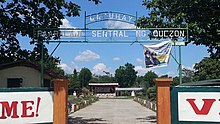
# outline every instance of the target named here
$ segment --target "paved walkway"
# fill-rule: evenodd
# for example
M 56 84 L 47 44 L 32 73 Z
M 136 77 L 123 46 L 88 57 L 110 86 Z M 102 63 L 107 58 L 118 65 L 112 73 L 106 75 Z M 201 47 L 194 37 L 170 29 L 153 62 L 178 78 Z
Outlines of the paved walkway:
M 131 99 L 100 99 L 100 100 L 93 104 L 74 113 L 70 115 L 69 116 L 69 120 L 68 124 L 156 124 L 156 113 L 146 108 L 135 102 Z

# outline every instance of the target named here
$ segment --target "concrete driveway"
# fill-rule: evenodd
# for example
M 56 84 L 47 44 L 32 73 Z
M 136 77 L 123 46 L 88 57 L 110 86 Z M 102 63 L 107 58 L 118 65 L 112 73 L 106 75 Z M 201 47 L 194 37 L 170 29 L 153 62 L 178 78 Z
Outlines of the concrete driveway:
M 69 120 L 68 124 L 156 124 L 156 113 L 146 108 L 135 102 L 131 99 L 100 99 L 100 100 L 93 104 L 74 113 L 70 115 L 69 116 Z

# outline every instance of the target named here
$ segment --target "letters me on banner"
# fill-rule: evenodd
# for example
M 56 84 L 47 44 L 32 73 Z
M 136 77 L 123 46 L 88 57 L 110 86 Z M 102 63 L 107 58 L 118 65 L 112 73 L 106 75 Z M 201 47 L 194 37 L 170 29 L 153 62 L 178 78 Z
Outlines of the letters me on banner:
M 167 65 L 172 46 L 172 41 L 163 41 L 163 42 L 156 44 L 144 45 L 144 49 L 145 61 L 146 68 L 155 67 L 159 67 Z
M 51 91 L 40 91 L 36 92 L 1 92 L 0 95 L 0 124 L 21 124 L 40 123 L 49 123 L 53 122 L 53 92 Z

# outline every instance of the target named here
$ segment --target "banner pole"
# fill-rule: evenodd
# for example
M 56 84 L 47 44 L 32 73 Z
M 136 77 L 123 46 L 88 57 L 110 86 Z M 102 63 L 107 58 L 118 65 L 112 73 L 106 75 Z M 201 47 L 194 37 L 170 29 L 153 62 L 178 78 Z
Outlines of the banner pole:
M 86 29 L 87 31 L 86 27 L 87 29 L 86 24 L 87 26 L 86 19 L 86 11 L 83 13 L 85 13 L 84 20 L 84 25 L 85 37 L 84 41 L 85 43 L 87 39 L 86 38 Z
M 182 84 L 182 67 L 181 54 L 181 46 L 179 46 L 179 83 Z

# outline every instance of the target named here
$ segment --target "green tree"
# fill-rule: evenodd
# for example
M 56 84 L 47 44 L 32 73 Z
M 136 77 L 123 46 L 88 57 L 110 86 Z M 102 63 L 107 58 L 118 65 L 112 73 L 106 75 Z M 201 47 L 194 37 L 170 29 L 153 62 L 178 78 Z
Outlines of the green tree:
M 146 81 L 145 87 L 147 90 L 150 86 L 151 87 L 155 86 L 155 81 L 154 83 L 153 79 L 158 77 L 158 76 L 155 72 L 151 71 L 148 71 L 144 76 L 144 81 Z
M 220 47 L 219 43 L 220 35 L 219 36 L 220 28 L 219 24 L 220 16 L 220 10 L 219 6 L 220 2 L 219 0 L 210 0 L 206 1 L 200 0 L 172 0 L 174 1 L 166 0 L 144 0 L 143 4 L 149 12 L 148 16 L 141 16 L 137 22 L 137 26 L 142 28 L 161 27 L 165 28 L 178 27 L 186 27 L 185 23 L 186 24 L 188 24 L 189 30 L 189 42 L 192 42 L 197 45 L 204 45 L 208 47 L 208 51 L 212 57 L 216 58 L 220 58 Z
M 29 1 L 21 0 L 17 0 L 11 1 L 1 0 L 0 3 L 1 4 L 0 9 L 0 14 L 1 18 L 0 25 L 1 23 L 0 34 L 0 39 L 11 42 L 16 41 L 18 41 L 16 37 L 17 34 L 21 34 L 23 36 L 27 36 L 31 38 L 34 38 L 33 29 L 36 28 L 58 28 L 61 24 L 62 26 L 62 19 L 66 16 L 70 17 L 79 16 L 80 6 L 76 4 L 71 1 L 61 0 L 46 0 L 48 1 L 40 0 L 33 0 Z M 100 0 L 90 0 L 88 1 L 92 1 L 96 4 L 100 3 Z
M 143 76 L 137 76 L 136 81 L 136 85 L 135 83 L 136 87 L 143 87 L 144 83 Z
M 179 76 L 175 76 L 173 79 L 173 83 L 172 81 L 171 86 L 174 86 L 179 85 Z
M 81 89 L 83 87 L 88 87 L 89 82 L 92 78 L 92 74 L 90 70 L 87 68 L 82 68 L 80 72 L 79 73 L 79 77 L 80 85 Z
M 158 77 L 158 76 L 155 72 L 151 71 L 149 71 L 144 75 L 143 79 L 145 82 L 144 90 L 145 88 L 144 92 L 146 92 L 147 97 L 151 100 L 157 99 L 156 98 L 156 89 L 155 82 L 152 80 L 154 79 Z
M 166 73 L 165 75 L 161 75 L 160 78 L 169 78 L 169 77 Z
M 74 69 L 73 74 L 68 75 L 69 80 L 70 78 L 70 83 L 69 88 L 71 88 L 75 91 L 79 89 L 80 87 L 79 75 L 76 69 Z
M 183 68 L 182 72 L 183 74 L 183 83 L 192 82 L 193 80 L 194 75 L 194 71 L 190 69 Z
M 137 72 L 134 70 L 134 66 L 132 64 L 128 63 L 126 63 L 125 66 L 120 66 L 117 70 L 116 68 L 115 75 L 115 79 L 118 83 L 119 82 L 120 87 L 130 87 L 134 85 L 136 80 L 137 74 L 136 76 Z
M 35 38 L 34 29 L 39 28 L 53 28 L 59 30 L 58 27 L 62 26 L 62 20 L 66 16 L 70 17 L 79 16 L 80 6 L 71 1 L 59 0 L 15 0 L 11 1 L 1 0 L 0 3 L 0 41 L 1 39 L 0 48 L 1 52 L 0 57 L 0 64 L 20 60 L 28 60 L 32 61 L 39 62 L 40 58 L 40 53 L 41 49 L 44 49 L 44 61 L 46 61 L 45 66 L 48 67 L 57 67 L 52 69 L 56 70 L 61 73 L 62 71 L 57 66 L 59 59 L 55 57 L 54 58 L 48 55 L 48 51 L 46 47 L 41 48 L 40 42 L 32 42 L 30 43 L 35 44 L 35 48 L 31 51 L 21 49 L 17 37 L 19 35 L 28 37 L 32 39 Z M 100 0 L 88 0 L 95 2 L 95 4 L 100 3 Z
M 214 59 L 206 57 L 198 63 L 196 63 L 194 67 L 195 71 L 194 79 L 197 81 L 204 80 L 216 79 L 220 78 L 220 61 L 218 59 Z
M 120 66 L 119 68 L 115 70 L 115 78 L 116 82 L 119 82 L 120 87 L 125 87 L 126 80 L 125 77 L 125 67 L 124 66 Z
M 90 79 L 90 82 L 96 82 L 103 83 L 110 82 L 114 82 L 114 77 L 113 77 L 106 75 L 98 75 L 100 76 L 93 77 L 91 81 Z
M 147 95 L 150 101 L 156 100 L 156 86 L 152 86 L 154 87 L 149 87 L 147 90 Z

